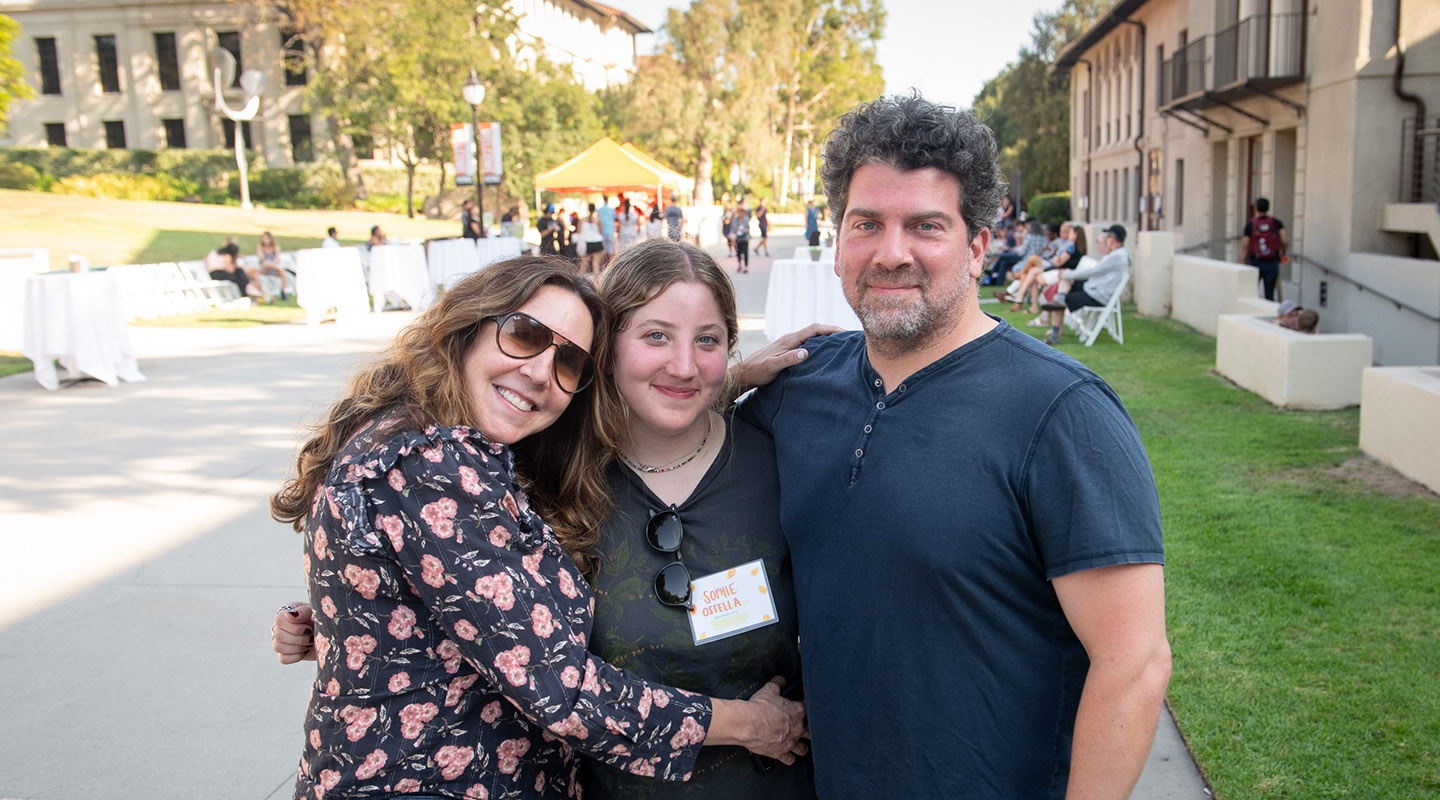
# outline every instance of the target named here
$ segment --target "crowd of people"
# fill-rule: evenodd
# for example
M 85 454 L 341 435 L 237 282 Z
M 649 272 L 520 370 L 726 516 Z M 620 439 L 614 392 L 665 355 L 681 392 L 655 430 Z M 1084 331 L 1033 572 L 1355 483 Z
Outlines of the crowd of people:
M 1100 230 L 1096 244 L 1099 257 L 1089 258 L 1087 238 L 1082 224 L 1068 221 L 1057 225 L 1028 221 L 1013 222 L 1002 212 L 995 221 L 996 247 L 989 253 L 982 283 L 1008 284 L 1007 288 L 994 290 L 993 295 L 1003 303 L 1011 303 L 1008 311 L 1036 314 L 1027 326 L 1050 328 L 1044 340 L 1047 344 L 1058 345 L 1063 333 L 1064 313 L 1089 306 L 1102 307 L 1109 303 L 1129 274 L 1132 258 L 1125 247 L 1126 229 L 1120 225 L 1112 225 Z
M 458 283 L 351 384 L 301 451 L 296 474 L 272 500 L 274 515 L 303 533 L 309 603 L 282 606 L 272 646 L 285 662 L 316 660 L 295 797 L 773 797 L 1128 797 L 1148 754 L 1169 673 L 1158 497 L 1140 438 L 1114 391 L 1085 367 L 980 310 L 977 286 L 1003 189 L 992 132 L 972 116 L 913 95 L 878 99 L 848 112 L 826 140 L 822 180 L 839 225 L 836 270 L 864 331 L 809 330 L 782 338 L 727 371 L 738 330 L 734 290 L 724 270 L 700 248 L 659 238 L 621 251 L 596 284 L 553 255 L 501 262 Z M 954 408 L 1006 407 L 1002 429 L 976 427 Z M 749 612 L 729 629 L 709 613 Z M 760 387 L 739 405 L 726 405 L 734 389 Z M 934 491 L 936 477 L 966 491 Z
M 669 204 L 663 208 L 656 202 L 648 208 L 626 196 L 621 196 L 614 206 L 608 194 L 602 195 L 601 204 L 587 203 L 583 215 L 578 209 L 567 214 L 553 204 L 547 204 L 535 224 L 540 237 L 539 254 L 564 257 L 578 264 L 583 274 L 598 275 L 620 254 L 644 241 L 663 239 L 678 242 L 683 240 L 684 212 L 678 203 L 678 196 L 672 193 L 669 197 Z

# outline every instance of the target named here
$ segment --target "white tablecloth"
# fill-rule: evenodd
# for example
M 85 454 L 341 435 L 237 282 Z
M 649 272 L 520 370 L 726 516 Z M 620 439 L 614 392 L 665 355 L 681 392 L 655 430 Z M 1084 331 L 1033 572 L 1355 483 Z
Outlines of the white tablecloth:
M 369 288 L 375 309 L 383 309 L 388 300 L 401 300 L 412 309 L 418 311 L 425 309 L 433 302 L 435 296 L 434 283 L 430 280 L 424 249 L 420 244 L 390 244 L 370 248 Z
M 513 237 L 493 237 L 484 239 L 453 239 L 430 241 L 428 258 L 430 278 L 435 285 L 448 288 L 464 277 L 498 261 L 519 256 L 522 252 L 523 240 Z
M 493 237 L 476 241 L 481 269 L 494 263 L 521 255 L 523 243 L 521 239 L 513 237 Z
M 61 272 L 30 276 L 25 283 L 25 307 L 22 353 L 33 362 L 35 380 L 48 390 L 59 389 L 58 375 L 53 362 L 58 358 L 72 378 L 87 375 L 113 386 L 121 379 L 132 382 L 145 381 L 145 377 L 138 369 L 121 305 L 119 289 L 113 277 L 102 271 L 79 273 Z
M 765 308 L 765 335 L 771 341 L 782 335 L 815 323 L 832 324 L 848 330 L 858 330 L 862 326 L 845 299 L 839 278 L 835 275 L 833 262 L 811 262 L 808 257 L 803 260 L 777 259 L 772 262 Z
M 326 315 L 333 311 L 337 318 L 366 313 L 370 310 L 368 291 L 358 251 L 352 247 L 306 249 L 296 251 L 295 270 L 296 274 L 295 287 L 297 304 L 307 312 L 307 323 L 316 324 Z
M 428 246 L 427 260 L 430 284 L 447 288 L 465 276 L 479 270 L 481 266 L 478 250 L 471 239 L 458 238 L 431 241 Z
M 0 350 L 15 351 L 21 349 L 24 330 L 22 322 L 24 318 L 25 282 L 32 275 L 49 271 L 50 267 L 48 250 L 42 248 L 0 249 Z

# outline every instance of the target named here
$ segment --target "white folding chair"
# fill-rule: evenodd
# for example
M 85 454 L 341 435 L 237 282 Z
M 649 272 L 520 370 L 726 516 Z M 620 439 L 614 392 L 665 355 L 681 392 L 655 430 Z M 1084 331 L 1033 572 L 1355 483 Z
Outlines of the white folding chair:
M 1081 342 L 1086 346 L 1092 346 L 1102 330 L 1107 331 L 1117 343 L 1123 344 L 1123 320 L 1121 306 L 1121 298 L 1128 285 L 1131 276 L 1127 273 L 1105 306 L 1089 306 L 1066 312 L 1064 320 L 1066 325 L 1076 332 Z

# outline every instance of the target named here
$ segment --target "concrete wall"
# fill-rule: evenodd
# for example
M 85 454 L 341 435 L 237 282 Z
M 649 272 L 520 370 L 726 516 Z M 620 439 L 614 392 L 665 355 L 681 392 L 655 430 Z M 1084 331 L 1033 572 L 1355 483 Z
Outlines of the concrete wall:
M 1161 317 L 1171 317 L 1173 285 L 1173 271 L 1175 235 L 1168 232 L 1144 232 L 1137 235 L 1133 251 L 1132 276 L 1133 297 L 1138 313 L 1144 316 Z
M 1440 427 L 1435 422 L 1440 416 L 1440 368 L 1371 368 L 1364 370 L 1360 422 L 1360 447 L 1364 452 L 1436 492 L 1440 492 Z
M 1219 316 L 1224 314 L 1247 313 L 1263 313 L 1276 305 L 1254 297 L 1258 271 L 1253 267 L 1194 256 L 1175 256 L 1173 263 L 1173 287 L 1170 316 L 1212 337 L 1217 335 Z
M 1361 404 L 1361 375 L 1372 363 L 1372 342 L 1362 334 L 1306 334 L 1280 327 L 1273 318 L 1242 314 L 1225 314 L 1218 317 L 1216 369 L 1220 374 L 1279 407 L 1306 410 L 1341 408 Z

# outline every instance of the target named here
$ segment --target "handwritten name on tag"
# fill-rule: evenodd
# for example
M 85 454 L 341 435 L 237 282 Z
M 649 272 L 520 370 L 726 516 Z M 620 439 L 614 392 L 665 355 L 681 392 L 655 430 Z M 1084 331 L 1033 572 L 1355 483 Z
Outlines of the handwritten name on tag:
M 762 558 L 751 562 L 696 579 L 692 583 L 692 605 L 689 616 L 694 644 L 701 645 L 779 622 Z

